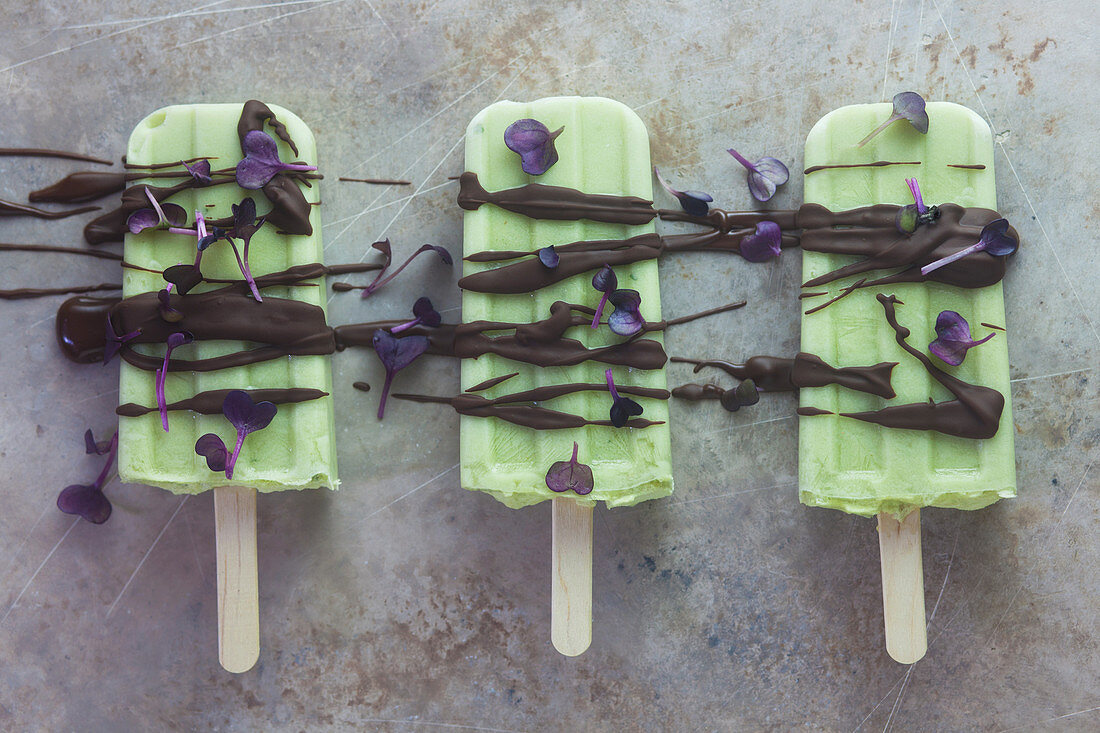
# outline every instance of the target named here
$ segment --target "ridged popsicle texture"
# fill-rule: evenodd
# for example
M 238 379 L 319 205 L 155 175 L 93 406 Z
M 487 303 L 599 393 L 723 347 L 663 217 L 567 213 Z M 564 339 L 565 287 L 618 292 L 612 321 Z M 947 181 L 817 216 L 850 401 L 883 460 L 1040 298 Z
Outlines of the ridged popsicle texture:
M 529 103 L 499 102 L 483 110 L 467 126 L 466 166 L 489 192 L 535 183 L 575 188 L 585 193 L 637 196 L 651 201 L 652 189 L 648 134 L 638 115 L 622 104 L 605 98 L 558 97 Z M 608 506 L 626 506 L 673 492 L 667 402 L 639 397 L 645 418 L 666 423 L 642 429 L 599 427 L 539 431 L 506 423 L 496 418 L 461 417 L 461 483 L 464 488 L 487 492 L 515 509 L 559 496 L 545 487 L 545 474 L 553 462 L 569 460 L 574 440 L 580 445 L 579 460 L 593 468 L 595 489 L 585 497 L 569 496 L 583 503 L 606 502 Z M 531 250 L 580 240 L 621 239 L 654 231 L 653 224 L 631 226 L 586 221 L 538 221 L 488 204 L 464 214 L 464 255 L 499 249 Z M 463 320 L 531 322 L 548 317 L 550 304 L 558 300 L 595 307 L 599 298 L 591 283 L 592 271 L 530 294 L 491 295 L 463 292 Z M 463 389 L 517 370 L 519 375 L 483 393 L 490 398 L 539 386 L 578 382 L 604 382 L 605 365 L 589 361 L 578 366 L 542 368 L 489 355 L 462 361 L 461 380 Z M 538 119 L 551 130 L 566 128 L 556 141 L 560 160 L 542 176 L 529 176 L 521 170 L 519 157 L 504 145 L 504 130 L 523 117 Z M 615 268 L 619 287 L 638 290 L 642 295 L 641 310 L 646 321 L 661 320 L 657 263 L 652 260 Z M 592 419 L 607 419 L 612 399 L 606 391 L 575 393 L 548 402 L 544 406 Z M 666 370 L 638 370 L 614 367 L 615 383 L 665 389 Z M 623 341 L 603 326 L 598 330 L 577 326 L 566 334 L 591 347 Z M 468 275 L 493 266 L 466 262 L 463 271 Z M 659 332 L 646 337 L 661 340 Z
M 178 493 L 197 493 L 222 485 L 244 486 L 266 491 L 337 486 L 334 413 L 332 396 L 281 406 L 270 426 L 247 437 L 231 479 L 211 470 L 194 449 L 196 438 L 208 432 L 217 433 L 232 450 L 237 433 L 222 415 L 201 415 L 188 411 L 169 411 L 170 432 L 163 431 L 157 411 L 137 418 L 120 417 L 119 474 L 123 481 L 153 485 Z M 126 160 L 134 165 L 165 163 L 200 156 L 214 156 L 213 169 L 236 166 L 242 155 L 236 127 L 243 106 L 239 104 L 174 105 L 154 112 L 137 125 L 130 138 Z M 206 390 L 304 387 L 332 391 L 331 358 L 326 355 L 285 357 L 255 364 L 207 372 L 168 372 L 165 393 L 169 403 Z M 170 266 L 194 261 L 196 241 L 192 236 L 146 231 L 125 236 L 125 261 L 157 272 L 125 269 L 124 297 L 165 288 L 159 272 Z M 290 266 L 323 261 L 320 216 L 315 205 L 310 217 L 314 234 L 307 236 L 278 234 L 274 226 L 264 225 L 251 241 L 250 262 L 254 277 L 282 270 Z M 271 207 L 262 191 L 245 191 L 233 183 L 183 191 L 167 201 L 183 206 L 192 225 L 195 209 L 209 219 L 231 215 L 230 206 L 251 195 L 261 216 Z M 279 106 L 269 105 L 300 149 L 296 157 L 285 142 L 277 140 L 281 160 L 317 164 L 316 143 L 310 130 L 299 118 Z M 122 363 L 119 402 L 156 406 L 154 373 Z M 222 240 L 203 253 L 202 270 L 207 277 L 240 279 L 241 274 L 230 248 Z M 324 279 L 310 285 L 264 288 L 263 296 L 296 299 L 325 308 Z M 173 352 L 173 358 L 206 358 L 255 346 L 244 342 L 208 341 L 183 346 Z M 303 193 L 311 203 L 320 200 L 317 181 Z M 163 355 L 164 346 L 141 348 L 144 353 Z M 219 287 L 203 283 L 192 292 Z M 151 185 L 169 185 L 163 180 L 150 180 Z M 262 304 L 256 304 L 258 318 L 263 316 Z
M 999 332 L 992 340 L 970 351 L 960 367 L 938 366 L 965 381 L 994 388 L 1006 397 L 996 436 L 978 441 L 927 431 L 893 429 L 838 416 L 802 417 L 799 429 L 799 489 L 801 502 L 868 516 L 883 511 L 904 515 L 910 508 L 928 506 L 977 509 L 1015 494 L 1016 487 L 1006 332 Z M 917 177 L 926 204 L 948 203 L 993 209 L 997 208 L 990 127 L 975 113 L 957 104 L 928 103 L 929 131 L 923 136 L 904 121 L 893 124 L 861 150 L 854 144 L 891 114 L 891 104 L 850 105 L 825 115 L 810 132 L 805 147 L 805 167 L 883 161 L 920 161 L 920 165 L 822 170 L 805 175 L 805 200 L 839 212 L 878 203 L 905 204 L 914 203 L 904 178 Z M 886 406 L 952 398 L 915 359 L 898 346 L 875 293 L 895 294 L 905 305 L 897 305 L 898 322 L 912 331 L 908 343 L 923 352 L 934 338 L 936 317 L 943 310 L 955 310 L 967 318 L 977 338 L 989 331 L 979 323 L 1006 325 L 1002 284 L 969 290 L 929 281 L 861 289 L 817 313 L 802 316 L 802 348 L 837 366 L 869 365 L 882 361 L 898 361 L 891 380 L 898 397 L 888 400 L 833 386 L 800 390 L 800 404 L 840 413 L 879 409 Z M 848 256 L 803 252 L 803 280 L 809 280 L 856 259 Z M 859 278 L 852 277 L 828 285 L 832 294 Z M 802 300 L 805 311 L 818 301 Z M 949 166 L 985 166 L 980 169 Z

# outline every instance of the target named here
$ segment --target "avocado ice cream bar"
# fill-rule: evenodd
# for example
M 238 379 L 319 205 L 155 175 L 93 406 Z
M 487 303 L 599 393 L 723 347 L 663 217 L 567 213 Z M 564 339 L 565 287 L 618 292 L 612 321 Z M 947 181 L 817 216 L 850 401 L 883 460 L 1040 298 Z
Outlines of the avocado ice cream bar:
M 799 490 L 802 503 L 868 516 L 885 511 L 901 519 L 914 508 L 929 506 L 976 510 L 1015 493 L 1015 471 L 1006 333 L 1000 331 L 992 340 L 968 351 L 962 365 L 951 367 L 931 356 L 935 366 L 965 382 L 988 387 L 1004 396 L 1004 406 L 992 437 L 977 439 L 930 430 L 899 429 L 848 417 L 814 415 L 799 419 Z M 805 201 L 839 212 L 877 204 L 913 205 L 914 199 L 904 179 L 916 177 L 924 202 L 994 210 L 996 199 L 991 133 L 986 123 L 971 110 L 954 104 L 935 102 L 927 104 L 928 132 L 923 136 L 904 120 L 893 124 L 862 149 L 855 143 L 892 113 L 889 103 L 846 106 L 825 116 L 812 128 L 805 145 Z M 900 347 L 877 294 L 894 295 L 896 320 L 911 332 L 907 344 L 927 355 L 940 311 L 953 310 L 967 319 L 976 340 L 992 331 L 985 324 L 1005 326 L 1003 291 L 1000 281 L 975 289 L 928 280 L 861 288 L 824 309 L 802 317 L 802 349 L 839 366 L 897 361 L 891 380 L 897 396 L 890 400 L 834 386 L 801 389 L 800 406 L 840 414 L 866 414 L 892 405 L 948 401 L 952 396 L 919 361 Z M 852 255 L 803 251 L 803 280 L 809 282 L 857 260 Z M 859 274 L 806 290 L 838 292 L 858 279 L 893 274 L 889 271 Z M 949 226 L 946 215 L 928 229 Z M 980 237 L 981 223 L 972 229 L 974 242 Z M 805 311 L 818 301 L 802 300 Z
M 259 657 L 256 519 L 256 492 L 337 486 L 331 371 L 332 333 L 326 323 L 317 185 L 281 171 L 266 179 L 276 156 L 301 172 L 317 161 L 314 137 L 302 121 L 284 109 L 252 101 L 245 104 L 178 105 L 157 110 L 138 124 L 129 141 L 126 163 L 134 169 L 149 168 L 151 178 L 134 183 L 123 195 L 123 208 L 145 205 L 151 193 L 166 216 L 186 219 L 178 228 L 194 227 L 196 234 L 172 232 L 162 224 L 139 231 L 125 234 L 124 300 L 112 310 L 109 323 L 114 334 L 124 340 L 120 381 L 119 474 L 123 481 L 150 484 L 184 495 L 214 489 L 219 661 L 230 672 L 247 672 Z M 261 164 L 251 169 L 250 190 L 241 189 L 239 161 L 252 157 L 244 138 L 261 133 L 271 142 L 259 141 Z M 197 262 L 200 215 L 211 233 L 232 229 L 241 257 L 241 264 L 226 240 L 210 242 Z M 163 303 L 167 267 L 197 264 L 202 277 L 176 278 Z M 198 449 L 209 433 L 219 437 L 223 464 L 211 465 Z M 198 166 L 198 158 L 208 158 L 213 170 L 207 178 L 179 173 L 182 160 Z M 243 238 L 258 222 L 245 214 L 249 198 L 264 220 L 245 246 Z M 262 426 L 239 443 L 238 426 Z M 158 394 L 156 369 L 164 367 L 163 394 Z M 239 390 L 247 391 L 250 408 L 243 408 Z M 182 331 L 194 341 L 173 344 Z M 279 403 L 272 418 L 268 402 Z M 245 273 L 256 279 L 248 286 Z
M 466 168 L 486 191 L 495 192 L 536 184 L 567 188 L 586 193 L 653 199 L 647 129 L 633 111 L 620 103 L 604 98 L 558 97 L 529 103 L 499 102 L 483 110 L 469 124 L 466 137 Z M 602 500 L 609 506 L 626 506 L 670 494 L 673 488 L 667 401 L 638 397 L 646 419 L 662 423 L 640 429 L 590 425 L 566 429 L 538 430 L 492 418 L 461 416 L 461 484 L 466 489 L 485 491 L 514 509 L 562 496 L 548 489 L 545 475 L 553 463 L 570 459 L 574 442 L 579 446 L 579 460 L 592 468 L 594 488 L 587 495 L 567 495 L 588 507 Z M 488 250 L 535 251 L 548 246 L 593 240 L 619 240 L 654 232 L 651 215 L 640 223 L 619 223 L 579 218 L 537 218 L 495 205 L 483 205 L 464 213 L 464 253 L 467 257 Z M 600 293 L 592 287 L 594 270 L 580 273 L 549 286 L 517 294 L 463 291 L 463 321 L 530 323 L 547 318 L 555 301 L 596 307 Z M 462 360 L 461 379 L 463 390 L 515 371 L 520 374 L 484 392 L 489 397 L 551 385 L 605 383 L 606 363 L 592 361 L 566 366 L 535 366 L 490 354 Z M 504 144 L 505 129 L 520 119 L 537 119 L 551 131 L 564 128 L 554 141 L 559 160 L 538 177 L 522 171 L 519 156 Z M 637 290 L 641 295 L 641 313 L 647 322 L 660 320 L 657 262 L 653 259 L 614 267 L 619 287 Z M 575 392 L 544 402 L 542 406 L 592 420 L 607 419 L 612 400 L 606 389 Z M 640 369 L 612 365 L 615 383 L 664 390 L 667 381 L 664 368 Z M 565 333 L 592 349 L 625 341 L 603 325 L 596 330 L 580 324 Z M 501 263 L 465 262 L 466 276 L 496 267 Z M 547 209 L 545 217 L 559 215 Z
M 806 145 L 805 201 L 838 212 L 825 217 L 847 226 L 815 234 L 804 227 L 802 236 L 804 288 L 823 285 L 845 297 L 802 317 L 802 348 L 838 365 L 897 361 L 891 380 L 896 397 L 886 400 L 834 386 L 800 389 L 799 481 L 801 502 L 878 518 L 886 651 L 898 662 L 911 665 L 925 655 L 927 646 L 919 508 L 926 506 L 977 509 L 1015 493 L 1015 472 L 1006 339 L 1004 333 L 969 351 L 960 365 L 950 367 L 929 353 L 941 311 L 955 311 L 982 332 L 1005 325 L 1002 279 L 1006 260 L 979 251 L 936 273 L 921 267 L 979 240 L 983 226 L 997 219 L 991 132 L 983 120 L 970 110 L 952 103 L 929 103 L 927 135 L 903 121 L 889 126 L 865 148 L 856 146 L 862 136 L 892 114 L 889 104 L 855 105 L 831 112 L 811 130 Z M 915 205 L 918 189 L 910 190 L 906 178 L 916 178 L 923 203 L 940 205 L 940 219 L 918 225 L 912 235 L 904 235 L 891 219 L 897 211 L 863 208 L 876 204 Z M 846 288 L 860 283 L 858 277 L 889 281 L 872 287 Z M 889 272 L 870 271 L 869 264 L 893 263 Z M 882 254 L 887 250 L 900 256 L 898 260 Z
M 286 390 L 308 399 L 280 405 L 271 424 L 246 438 L 230 478 L 209 468 L 204 458 L 195 452 L 196 440 L 206 433 L 218 434 L 232 451 L 237 433 L 218 408 L 208 415 L 182 408 L 167 411 L 169 431 L 163 430 L 159 410 L 120 418 L 119 473 L 123 481 L 154 485 L 178 493 L 196 493 L 222 486 L 250 487 L 262 492 L 337 486 L 330 355 L 304 353 L 218 368 L 169 369 L 164 380 L 165 400 L 169 406 L 202 394 L 217 396 L 226 390 Z M 139 123 L 131 135 L 126 159 L 129 166 L 150 166 L 210 156 L 213 169 L 232 169 L 243 156 L 238 124 L 244 125 L 241 104 L 174 105 L 156 111 Z M 255 277 L 282 272 L 293 266 L 322 262 L 322 245 L 318 207 L 318 186 L 283 180 L 305 194 L 307 224 L 288 235 L 286 217 L 272 216 L 252 237 L 247 261 Z M 162 291 L 167 286 L 161 271 L 180 263 L 194 262 L 197 237 L 167 232 L 164 228 L 125 234 L 125 257 L 124 298 Z M 322 280 L 309 280 L 301 284 L 261 288 L 264 302 L 257 302 L 243 286 L 231 298 L 215 305 L 212 321 L 228 320 L 231 313 L 252 323 L 284 328 L 282 321 L 300 312 L 324 326 L 325 290 Z M 165 204 L 178 204 L 187 215 L 186 227 L 195 227 L 195 210 L 211 222 L 231 216 L 231 206 L 250 196 L 263 216 L 273 205 L 270 198 L 284 194 L 270 184 L 263 190 L 245 190 L 230 176 L 214 177 L 215 185 L 188 187 L 162 199 Z M 185 315 L 179 330 L 194 329 L 196 341 L 173 350 L 172 360 L 209 361 L 258 348 L 255 342 L 228 339 L 216 326 L 196 327 L 188 308 L 180 306 Z M 278 144 L 279 159 L 316 164 L 316 143 L 308 127 L 289 111 L 273 105 L 269 108 L 297 148 L 297 154 L 262 117 L 252 119 Z M 242 272 L 228 243 L 220 240 L 204 250 L 200 271 L 207 280 L 182 297 L 185 302 L 227 285 L 208 280 L 242 281 Z M 119 405 L 157 406 L 155 371 L 122 362 Z M 151 179 L 130 184 L 140 194 L 142 185 L 170 187 L 184 179 Z M 162 358 L 164 341 L 134 346 L 144 353 Z

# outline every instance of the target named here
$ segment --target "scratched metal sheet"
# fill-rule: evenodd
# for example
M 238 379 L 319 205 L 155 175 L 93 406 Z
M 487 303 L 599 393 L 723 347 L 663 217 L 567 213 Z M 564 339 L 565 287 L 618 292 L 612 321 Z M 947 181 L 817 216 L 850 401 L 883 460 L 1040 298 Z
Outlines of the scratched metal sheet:
M 369 0 L 224 1 L 38 2 L 0 9 L 0 129 L 4 146 L 51 146 L 116 156 L 142 115 L 167 103 L 269 100 L 299 112 L 320 140 L 327 261 L 356 262 L 384 235 L 404 254 L 426 241 L 459 248 L 461 219 L 454 201 L 465 123 L 494 99 L 601 93 L 634 107 L 651 130 L 653 159 L 686 187 L 707 189 L 725 206 L 746 204 L 743 176 L 724 148 L 777 156 L 800 168 L 802 139 L 818 116 L 842 104 L 883 100 L 909 88 L 975 108 L 995 129 L 1000 208 L 1024 237 L 1006 285 L 1020 497 L 978 512 L 924 511 L 924 549 L 930 649 L 912 668 L 892 663 L 882 644 L 876 536 L 873 521 L 802 506 L 796 500 L 794 397 L 774 394 L 735 416 L 699 405 L 672 405 L 677 493 L 669 500 L 595 514 L 595 643 L 580 659 L 563 659 L 549 646 L 549 507 L 513 511 L 457 486 L 458 419 L 438 406 L 393 404 L 383 426 L 373 419 L 377 395 L 354 392 L 352 380 L 381 381 L 373 355 L 345 352 L 335 357 L 342 490 L 260 497 L 261 658 L 253 672 L 233 677 L 216 667 L 212 500 L 116 483 L 107 488 L 116 510 L 104 527 L 75 521 L 54 508 L 57 491 L 96 472 L 80 441 L 85 427 L 109 432 L 117 393 L 115 369 L 68 365 L 52 341 L 54 299 L 4 303 L 0 347 L 0 472 L 5 477 L 0 528 L 0 727 L 10 730 L 307 729 L 435 730 L 1096 730 L 1100 724 L 1098 423 L 1100 266 L 1096 253 L 1098 155 L 1090 106 L 1098 91 L 1094 10 L 1089 2 L 898 0 L 888 2 L 693 2 L 573 3 L 556 12 L 547 3 Z M 697 254 L 662 263 L 662 303 L 674 316 L 735 296 L 749 299 L 749 307 L 669 332 L 670 352 L 736 358 L 798 349 L 798 254 L 761 267 Z M 367 303 L 349 294 L 332 298 L 333 324 L 400 315 L 424 292 L 456 319 L 459 296 L 451 274 L 423 261 Z M 98 282 L 118 277 L 110 263 L 3 254 L 0 287 Z M 15 200 L 81 166 L 60 161 L 0 158 L 0 197 Z M 2 241 L 78 244 L 83 219 L 50 222 L 16 219 L 0 222 Z M 442 394 L 457 387 L 457 364 L 427 357 L 400 379 Z M 413 186 L 387 188 L 335 182 L 338 176 L 408 177 Z M 802 182 L 797 174 L 776 203 L 799 202 Z

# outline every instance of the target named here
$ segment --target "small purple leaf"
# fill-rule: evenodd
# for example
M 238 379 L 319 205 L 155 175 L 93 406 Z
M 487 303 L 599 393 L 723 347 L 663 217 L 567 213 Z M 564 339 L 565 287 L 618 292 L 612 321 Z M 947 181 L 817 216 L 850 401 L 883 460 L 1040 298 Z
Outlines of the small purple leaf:
M 601 297 L 596 308 L 591 326 L 592 330 L 598 328 L 603 311 L 608 299 L 608 295 L 617 288 L 617 278 L 610 265 L 606 265 L 594 275 L 592 279 L 592 284 L 595 289 L 603 294 Z
M 937 338 L 929 344 L 929 351 L 947 364 L 956 366 L 962 363 L 969 349 L 987 341 L 995 335 L 995 331 L 979 341 L 974 341 L 971 337 L 968 323 L 965 318 L 955 311 L 945 310 L 939 314 L 935 327 Z
M 383 278 L 385 267 L 380 270 L 375 278 L 363 291 L 361 297 L 365 298 L 392 280 L 412 262 L 418 255 L 431 251 L 436 252 L 444 263 L 449 266 L 453 265 L 453 258 L 447 249 L 439 245 L 424 244 L 417 250 L 404 262 L 391 273 Z M 390 259 L 390 246 L 387 239 L 382 242 L 376 242 L 373 247 L 383 252 L 387 257 L 387 267 Z
M 245 189 L 258 190 L 268 183 L 275 175 L 284 170 L 305 171 L 317 170 L 315 166 L 283 163 L 279 158 L 276 142 L 272 137 L 259 130 L 252 130 L 246 134 L 242 144 L 243 158 L 236 167 L 236 178 L 238 185 Z
M 375 331 L 372 340 L 373 347 L 384 367 L 386 374 L 377 415 L 378 419 L 383 419 L 385 404 L 393 379 L 397 372 L 406 367 L 427 350 L 430 344 L 428 337 L 416 335 L 397 338 L 391 333 L 381 329 Z
M 1009 225 L 1006 219 L 1001 218 L 993 221 L 983 227 L 980 240 L 974 244 L 922 267 L 921 274 L 925 275 L 940 268 L 976 252 L 985 251 L 994 256 L 1006 256 L 1015 252 L 1019 246 L 1016 238 L 1008 233 Z
M 539 249 L 537 255 L 541 264 L 548 269 L 554 269 L 559 265 L 560 258 L 553 245 Z
M 198 161 L 193 164 L 184 163 L 184 166 L 193 179 L 202 183 L 208 184 L 212 182 L 211 171 L 211 166 L 209 160 L 204 159 Z
M 186 264 L 180 264 L 167 268 L 163 273 L 163 277 L 165 281 L 175 286 L 177 291 L 181 295 L 185 295 L 203 280 L 201 272 L 197 266 Z
M 210 470 L 217 472 L 225 471 L 229 458 L 229 452 L 221 438 L 214 433 L 206 433 L 196 441 L 195 452 L 200 456 L 204 457 Z
M 771 199 L 776 192 L 778 186 L 785 184 L 789 179 L 789 171 L 786 165 L 774 157 L 762 157 L 754 163 L 749 162 L 733 148 L 726 150 L 747 169 L 747 180 L 750 192 L 755 199 L 761 202 L 765 202 Z
M 522 170 L 531 175 L 541 175 L 556 163 L 558 158 L 554 143 L 555 139 L 562 133 L 564 127 L 552 132 L 542 123 L 533 119 L 521 119 L 509 125 L 504 134 L 504 141 L 507 147 L 520 156 Z
M 161 220 L 157 212 L 150 208 L 144 208 L 136 210 L 127 218 L 126 225 L 129 231 L 133 234 L 138 234 L 145 229 L 157 227 Z
M 781 255 L 782 230 L 779 225 L 771 221 L 765 220 L 757 223 L 755 233 L 743 237 L 739 246 L 740 253 L 745 260 L 756 263 L 764 262 Z
M 112 506 L 101 489 L 92 485 L 69 485 L 58 495 L 57 502 L 58 509 L 66 514 L 77 515 L 94 524 L 101 524 L 107 521 L 112 511 Z
M 624 427 L 631 417 L 641 415 L 644 409 L 634 400 L 621 396 L 618 392 L 612 376 L 612 370 L 609 368 L 604 371 L 609 391 L 613 399 L 613 403 L 610 409 L 610 420 L 613 426 L 619 428 Z
M 268 426 L 277 413 L 277 408 L 275 404 L 268 401 L 254 402 L 250 395 L 242 390 L 231 390 L 226 396 L 223 402 L 223 413 L 238 432 L 242 432 L 246 435 L 264 428 Z
M 640 295 L 638 291 L 630 289 L 620 289 L 611 292 L 607 297 L 608 301 L 613 305 L 615 309 L 608 318 L 608 324 L 613 333 L 624 336 L 632 336 L 641 330 L 645 322 L 640 313 Z
M 84 435 L 86 454 L 106 455 L 112 449 L 112 441 L 95 441 L 92 430 L 87 429 Z
M 552 491 L 562 493 L 571 490 L 580 495 L 585 495 L 591 492 L 594 486 L 593 474 L 590 467 L 577 461 L 579 445 L 574 441 L 572 457 L 569 461 L 559 461 L 552 464 L 545 477 L 547 487 Z
M 723 392 L 720 398 L 720 403 L 727 411 L 736 412 L 742 407 L 753 405 L 759 402 L 759 391 L 752 379 L 745 379 L 735 388 Z
M 708 193 L 697 191 L 680 191 L 673 188 L 661 174 L 659 170 L 655 165 L 654 173 L 661 186 L 672 195 L 678 199 L 683 210 L 690 215 L 701 217 L 706 216 L 709 210 L 709 203 L 714 200 Z
M 862 148 L 866 144 L 893 123 L 902 119 L 907 119 L 917 131 L 923 134 L 927 134 L 929 124 L 925 100 L 918 94 L 914 92 L 901 92 L 894 96 L 892 101 L 893 109 L 893 114 L 858 143 L 856 147 Z

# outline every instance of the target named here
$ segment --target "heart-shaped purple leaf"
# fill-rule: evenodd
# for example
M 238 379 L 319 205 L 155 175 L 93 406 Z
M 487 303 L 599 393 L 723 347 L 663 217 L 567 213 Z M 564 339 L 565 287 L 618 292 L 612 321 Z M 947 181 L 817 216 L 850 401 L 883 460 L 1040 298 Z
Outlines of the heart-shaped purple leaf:
M 613 305 L 615 309 L 608 318 L 608 324 L 613 333 L 624 336 L 631 336 L 641 330 L 645 322 L 640 313 L 640 295 L 637 290 L 627 289 L 621 289 L 611 292 L 608 296 L 608 301 Z
M 564 127 L 552 132 L 541 122 L 530 118 L 517 120 L 505 130 L 504 140 L 507 147 L 520 156 L 522 170 L 531 175 L 541 175 L 556 163 L 558 158 L 554 143 L 555 139 L 563 132 Z
M 254 402 L 250 395 L 242 390 L 232 390 L 226 396 L 223 403 L 223 414 L 236 429 L 246 435 L 264 428 L 269 424 L 277 413 L 277 408 L 275 404 L 268 401 Z
M 579 495 L 585 495 L 591 492 L 594 486 L 593 474 L 590 467 L 578 461 L 578 445 L 575 441 L 572 456 L 569 461 L 560 461 L 553 463 L 546 475 L 545 479 L 547 487 L 554 492 L 561 493 L 572 490 Z
M 91 485 L 70 485 L 59 494 L 57 500 L 57 506 L 63 513 L 80 516 L 87 521 L 96 524 L 101 524 L 107 521 L 112 511 L 112 506 L 101 489 Z
M 929 344 L 929 351 L 946 363 L 955 366 L 962 363 L 969 349 L 987 341 L 994 336 L 996 332 L 992 332 L 983 339 L 976 341 L 972 339 L 968 322 L 961 314 L 950 310 L 944 310 L 938 315 L 935 327 L 937 338 Z
M 757 223 L 755 233 L 745 236 L 741 241 L 739 247 L 740 253 L 745 260 L 756 263 L 763 262 L 778 257 L 781 253 L 782 231 L 779 225 L 771 221 L 765 220 Z
M 229 458 L 229 452 L 221 438 L 215 434 L 209 433 L 203 435 L 196 441 L 195 452 L 206 459 L 207 464 L 210 470 L 217 472 L 225 471 Z
M 560 258 L 553 245 L 538 249 L 537 255 L 541 264 L 548 269 L 554 269 L 559 265 Z

